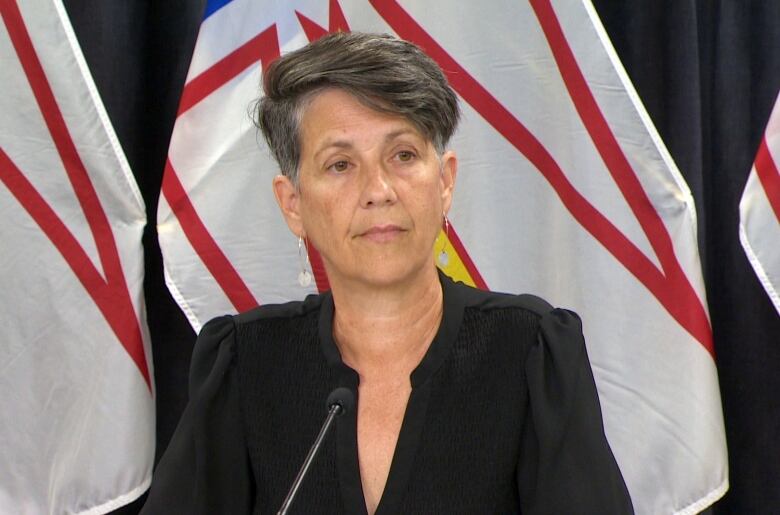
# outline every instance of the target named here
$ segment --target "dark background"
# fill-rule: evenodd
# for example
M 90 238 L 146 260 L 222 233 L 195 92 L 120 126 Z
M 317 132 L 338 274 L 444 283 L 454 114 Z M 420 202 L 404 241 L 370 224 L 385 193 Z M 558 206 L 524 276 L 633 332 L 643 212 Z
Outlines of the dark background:
M 698 213 L 700 246 L 714 336 L 729 451 L 731 489 L 712 511 L 716 514 L 780 513 L 780 319 L 750 267 L 738 240 L 739 200 L 764 129 L 780 87 L 780 0 L 594 0 L 595 6 L 624 65 L 657 128 L 693 192 Z M 63 0 L 90 68 L 144 197 L 150 222 L 144 237 L 146 269 L 145 290 L 157 388 L 157 458 L 163 453 L 185 404 L 188 367 L 195 335 L 164 285 L 161 259 L 154 224 L 163 168 L 180 95 L 204 6 L 204 0 Z M 114 513 L 136 514 L 144 498 Z

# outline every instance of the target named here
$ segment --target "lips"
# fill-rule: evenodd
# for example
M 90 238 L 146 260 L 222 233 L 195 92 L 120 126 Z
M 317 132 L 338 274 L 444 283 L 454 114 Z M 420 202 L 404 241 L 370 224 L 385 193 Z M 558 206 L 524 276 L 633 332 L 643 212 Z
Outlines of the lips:
M 383 242 L 384 241 L 390 241 L 395 238 L 403 232 L 405 232 L 405 230 L 399 226 L 392 224 L 386 224 L 384 225 L 377 225 L 370 228 L 361 234 L 360 236 L 373 241 Z

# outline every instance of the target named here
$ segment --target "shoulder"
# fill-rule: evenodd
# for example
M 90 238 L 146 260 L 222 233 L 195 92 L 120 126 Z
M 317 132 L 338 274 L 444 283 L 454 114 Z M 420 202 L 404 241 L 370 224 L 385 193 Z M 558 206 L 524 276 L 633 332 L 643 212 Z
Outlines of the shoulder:
M 576 313 L 568 309 L 556 308 L 539 296 L 528 294 L 512 294 L 480 290 L 458 282 L 445 278 L 443 282 L 445 294 L 455 298 L 463 305 L 466 325 L 473 326 L 478 329 L 477 333 L 491 332 L 504 335 L 508 341 L 522 340 L 533 346 L 539 346 L 565 349 L 565 352 L 581 358 L 586 354 L 581 319 Z
M 445 291 L 445 295 L 449 294 L 458 297 L 466 308 L 471 308 L 487 312 L 495 310 L 512 310 L 525 311 L 539 318 L 552 315 L 557 312 L 566 312 L 578 318 L 572 311 L 556 308 L 544 299 L 538 296 L 528 293 L 514 294 L 492 291 L 481 290 L 460 282 L 456 282 L 444 276 L 442 280 Z
M 200 332 L 208 338 L 213 338 L 214 334 L 221 335 L 232 333 L 237 345 L 241 344 L 247 340 L 255 340 L 258 336 L 270 332 L 275 333 L 277 338 L 282 335 L 292 335 L 306 328 L 312 329 L 316 324 L 321 308 L 330 301 L 330 292 L 310 295 L 301 301 L 292 301 L 284 303 L 263 305 L 236 315 L 228 315 L 216 318 L 207 323 Z
M 292 301 L 284 303 L 263 305 L 243 313 L 232 316 L 233 323 L 237 326 L 249 325 L 266 321 L 282 319 L 294 319 L 307 316 L 313 313 L 319 312 L 324 300 L 331 295 L 329 292 L 322 294 L 314 294 L 307 296 L 303 301 Z
M 321 295 L 310 295 L 302 301 L 293 301 L 285 303 L 264 305 L 237 315 L 224 315 L 212 319 L 203 326 L 199 334 L 193 351 L 190 370 L 190 390 L 197 389 L 197 385 L 203 383 L 210 374 L 214 374 L 216 370 L 225 370 L 230 367 L 241 347 L 245 342 L 253 343 L 257 334 L 266 331 L 270 327 L 282 325 L 278 332 L 283 333 L 291 327 L 302 327 L 301 320 L 309 317 L 315 326 L 320 307 L 329 293 Z M 283 342 L 287 339 L 271 338 L 267 340 Z
M 198 336 L 197 345 L 201 347 L 209 347 L 224 341 L 239 327 L 280 319 L 293 319 L 305 316 L 319 310 L 323 295 L 309 295 L 304 301 L 292 301 L 285 303 L 263 305 L 242 313 L 233 315 L 224 315 L 213 318 L 203 325 Z

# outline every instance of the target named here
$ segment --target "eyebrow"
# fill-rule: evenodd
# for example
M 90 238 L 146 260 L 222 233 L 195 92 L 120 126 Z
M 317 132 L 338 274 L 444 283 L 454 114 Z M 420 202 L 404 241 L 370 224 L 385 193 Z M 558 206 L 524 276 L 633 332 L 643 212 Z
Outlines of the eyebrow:
M 407 134 L 417 135 L 416 131 L 410 128 L 404 128 L 388 133 L 385 137 L 385 142 L 388 142 L 402 135 Z
M 331 141 L 326 140 L 325 144 L 314 154 L 315 158 L 325 151 L 331 148 L 350 149 L 354 147 L 351 141 L 340 139 L 335 139 Z M 385 143 L 390 142 L 400 136 L 407 134 L 411 134 L 415 136 L 419 136 L 415 130 L 411 128 L 402 128 L 397 130 L 392 131 L 385 135 L 384 139 Z

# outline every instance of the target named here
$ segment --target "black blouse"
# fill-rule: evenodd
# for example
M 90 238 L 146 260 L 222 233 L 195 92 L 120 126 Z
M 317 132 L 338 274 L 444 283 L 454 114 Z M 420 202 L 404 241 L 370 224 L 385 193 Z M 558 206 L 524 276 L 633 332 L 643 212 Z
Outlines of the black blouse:
M 422 361 L 411 375 L 412 390 L 377 514 L 469 514 L 482 513 L 567 514 L 632 514 L 630 497 L 604 434 L 599 403 L 578 317 L 567 310 L 553 309 L 540 298 L 483 292 L 442 277 L 444 311 L 440 328 Z M 220 317 L 204 326 L 193 353 L 190 382 L 190 402 L 158 468 L 143 513 L 234 514 L 277 512 L 326 415 L 325 399 L 336 386 L 351 388 L 357 399 L 359 375 L 343 363 L 332 336 L 333 298 L 328 293 L 297 302 L 262 307 L 241 315 Z M 289 513 L 366 514 L 357 455 L 356 409 L 340 418 L 313 464 Z

